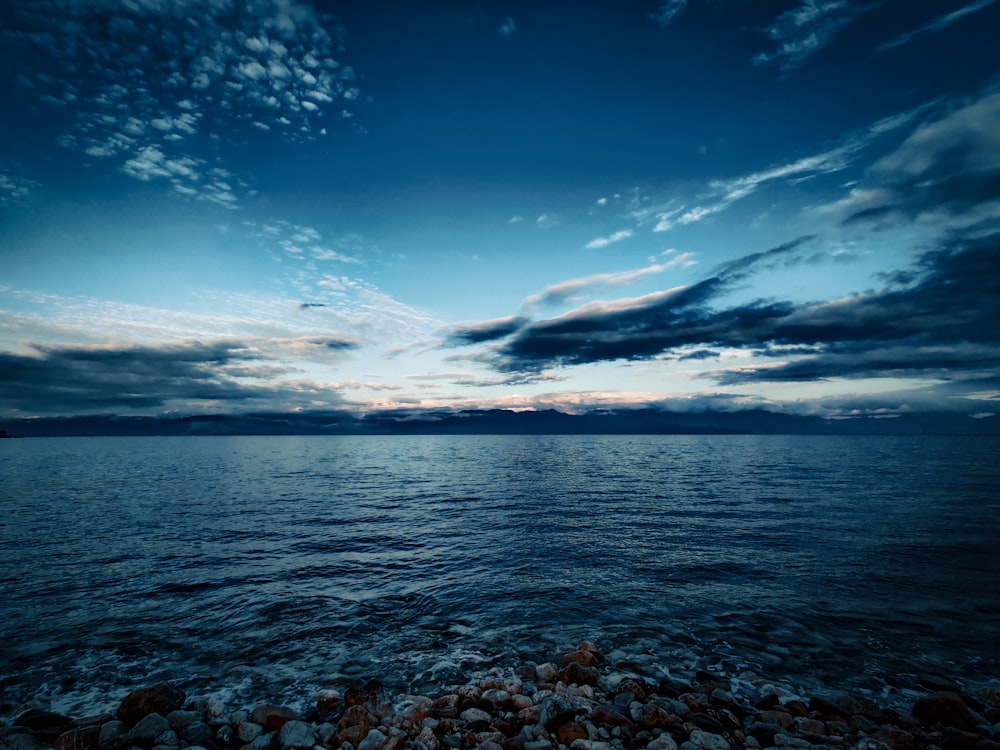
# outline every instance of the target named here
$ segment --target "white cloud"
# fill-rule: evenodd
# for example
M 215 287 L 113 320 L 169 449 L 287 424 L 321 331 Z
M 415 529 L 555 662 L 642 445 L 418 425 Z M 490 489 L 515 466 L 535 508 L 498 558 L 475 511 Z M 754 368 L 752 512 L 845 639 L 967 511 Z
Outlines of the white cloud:
M 789 70 L 797 67 L 827 44 L 845 26 L 861 15 L 873 9 L 878 3 L 872 2 L 857 2 L 853 0 L 801 0 L 800 4 L 782 13 L 764 32 L 776 43 L 776 48 L 770 52 L 759 53 L 752 61 L 756 64 L 777 63 L 782 70 Z
M 20 57 L 28 62 L 43 54 L 50 65 L 32 67 L 26 62 L 20 77 L 39 99 L 55 103 L 74 102 L 72 125 L 58 137 L 58 143 L 88 156 L 115 160 L 123 173 L 140 180 L 183 174 L 164 164 L 187 164 L 184 138 L 230 139 L 240 131 L 279 133 L 294 141 L 310 138 L 321 129 L 312 125 L 322 116 L 341 118 L 343 102 L 324 110 L 336 100 L 357 98 L 353 69 L 340 62 L 342 29 L 304 0 L 254 0 L 234 15 L 230 1 L 173 0 L 169 2 L 104 0 L 68 3 L 61 0 L 38 0 L 15 9 L 16 21 L 38 32 L 11 36 L 16 44 L 34 47 Z M 197 196 L 231 207 L 238 202 L 236 190 L 214 187 Z M 176 193 L 189 194 L 199 186 L 189 181 Z
M 0 205 L 13 205 L 25 201 L 40 184 L 18 174 L 16 174 L 11 168 L 0 162 Z
M 606 237 L 602 237 L 596 238 L 586 243 L 585 247 L 589 249 L 596 249 L 605 247 L 609 245 L 632 237 L 634 233 L 632 230 L 620 230 Z
M 560 220 L 558 215 L 549 213 L 543 213 L 537 217 L 536 224 L 539 228 L 546 229 L 552 228 L 560 224 Z
M 596 274 L 585 277 L 560 282 L 547 287 L 541 292 L 525 299 L 521 306 L 528 308 L 569 304 L 578 304 L 584 297 L 612 289 L 620 288 L 634 284 L 652 275 L 661 273 L 671 267 L 686 264 L 674 258 L 671 262 L 654 264 L 646 267 L 628 271 Z

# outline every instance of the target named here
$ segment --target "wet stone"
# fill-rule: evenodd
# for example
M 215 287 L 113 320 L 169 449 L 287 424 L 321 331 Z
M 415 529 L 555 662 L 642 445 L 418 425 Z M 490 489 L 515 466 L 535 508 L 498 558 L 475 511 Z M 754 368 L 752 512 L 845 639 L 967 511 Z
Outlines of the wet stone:
M 688 740 L 697 747 L 703 750 L 730 750 L 730 744 L 725 737 L 699 729 L 693 729 Z
M 912 712 L 914 716 L 929 725 L 939 724 L 945 726 L 967 731 L 975 731 L 976 723 L 969 709 L 957 694 L 948 692 L 939 692 L 920 699 L 915 703 Z
M 311 724 L 298 720 L 290 720 L 284 724 L 276 735 L 277 745 L 281 750 L 299 750 L 312 748 L 315 741 L 315 734 Z
M 98 740 L 98 746 L 101 748 L 108 748 L 115 744 L 126 732 L 127 728 L 124 722 L 116 719 L 104 723 L 101 727 Z
M 57 738 L 53 744 L 56 750 L 95 750 L 99 745 L 99 741 L 101 733 L 101 726 L 92 725 L 73 729 L 64 733 Z
M 157 737 L 170 730 L 170 726 L 165 717 L 157 713 L 151 713 L 142 718 L 128 733 L 125 738 L 129 741 L 141 746 L 150 747 L 154 744 Z
M 137 723 L 146 716 L 155 713 L 164 716 L 175 710 L 182 708 L 186 697 L 185 692 L 168 683 L 159 683 L 150 687 L 142 688 L 133 691 L 123 700 L 117 711 L 117 718 L 131 726 Z
M 265 732 L 274 732 L 279 730 L 286 722 L 297 718 L 296 712 L 287 707 L 268 704 L 264 704 L 256 707 L 252 710 L 250 717 L 251 721 L 262 726 Z

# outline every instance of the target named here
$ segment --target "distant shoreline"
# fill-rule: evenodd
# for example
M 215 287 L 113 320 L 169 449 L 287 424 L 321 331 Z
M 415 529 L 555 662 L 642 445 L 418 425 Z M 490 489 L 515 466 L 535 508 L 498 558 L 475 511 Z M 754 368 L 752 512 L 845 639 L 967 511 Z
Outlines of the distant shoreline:
M 3 437 L 185 436 L 190 435 L 466 435 L 885 435 L 1000 436 L 1000 419 L 995 415 L 967 415 L 948 412 L 906 413 L 887 418 L 865 417 L 834 419 L 757 410 L 733 412 L 673 412 L 654 409 L 627 409 L 570 414 L 554 410 L 522 411 L 485 410 L 402 412 L 382 412 L 360 416 L 347 412 L 213 414 L 170 417 L 102 415 L 88 415 L 1 419 Z

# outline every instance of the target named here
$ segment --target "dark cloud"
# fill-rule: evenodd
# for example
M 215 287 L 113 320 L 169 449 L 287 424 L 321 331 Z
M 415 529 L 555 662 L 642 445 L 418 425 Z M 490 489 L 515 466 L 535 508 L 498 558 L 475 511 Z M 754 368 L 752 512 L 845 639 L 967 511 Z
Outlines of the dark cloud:
M 991 91 L 974 101 L 965 104 L 941 119 L 922 125 L 895 151 L 876 162 L 850 196 L 835 205 L 846 224 L 873 223 L 878 224 L 897 223 L 929 218 L 963 226 L 1000 216 L 1000 130 L 995 126 L 1000 119 L 1000 92 Z
M 34 355 L 0 352 L 0 408 L 25 414 L 89 412 L 183 407 L 193 402 L 245 403 L 258 399 L 273 399 L 282 395 L 278 379 L 292 371 L 271 361 L 271 357 L 254 342 L 222 341 L 209 343 L 196 342 L 156 346 L 109 346 L 99 347 L 34 345 Z M 340 350 L 354 347 L 353 343 L 331 338 L 319 338 L 292 342 L 295 347 L 322 347 Z
M 529 321 L 519 315 L 500 319 L 488 321 L 472 325 L 456 327 L 449 331 L 446 338 L 446 346 L 460 346 L 491 341 L 504 338 L 516 332 Z
M 974 237 L 957 235 L 937 249 L 923 254 L 910 269 L 890 277 L 883 289 L 832 301 L 802 304 L 779 300 L 761 300 L 721 310 L 710 304 L 753 271 L 790 260 L 809 238 L 744 257 L 721 267 L 714 276 L 688 287 L 620 302 L 589 305 L 555 319 L 522 324 L 488 354 L 497 370 L 508 372 L 539 372 L 549 367 L 607 361 L 647 359 L 688 347 L 698 347 L 694 353 L 678 352 L 679 356 L 705 358 L 713 354 L 710 347 L 730 347 L 753 350 L 759 357 L 786 357 L 792 361 L 703 374 L 725 384 L 761 381 L 803 381 L 834 377 L 876 377 L 919 374 L 939 378 L 982 377 L 1000 366 L 1000 251 L 1000 232 L 983 232 Z

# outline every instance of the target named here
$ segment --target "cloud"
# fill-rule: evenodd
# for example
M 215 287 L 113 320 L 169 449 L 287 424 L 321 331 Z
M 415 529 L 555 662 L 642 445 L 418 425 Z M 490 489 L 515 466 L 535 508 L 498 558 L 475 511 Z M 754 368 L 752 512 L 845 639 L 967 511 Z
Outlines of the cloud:
M 821 49 L 844 27 L 860 16 L 877 6 L 878 2 L 856 2 L 852 0 L 801 0 L 799 4 L 781 14 L 763 31 L 777 45 L 772 51 L 759 53 L 752 60 L 757 65 L 776 64 L 785 71 L 796 68 Z
M 481 357 L 501 372 L 540 372 L 548 368 L 620 360 L 644 360 L 666 355 L 708 357 L 715 347 L 731 348 L 760 358 L 760 364 L 704 372 L 700 376 L 727 385 L 753 382 L 808 381 L 822 378 L 921 377 L 973 383 L 1000 376 L 1000 333 L 995 326 L 1000 314 L 1000 231 L 970 235 L 956 234 L 938 248 L 923 255 L 910 268 L 886 278 L 885 288 L 831 301 L 798 303 L 782 300 L 759 300 L 731 307 L 717 306 L 725 293 L 752 274 L 779 265 L 800 262 L 812 238 L 804 238 L 724 264 L 711 276 L 695 284 L 611 302 L 590 303 L 552 319 L 519 323 Z
M 0 403 L 3 409 L 23 414 L 64 413 L 87 413 L 128 410 L 219 408 L 256 402 L 271 404 L 298 400 L 297 394 L 310 393 L 307 403 L 313 403 L 317 388 L 286 378 L 293 370 L 276 362 L 269 350 L 275 347 L 289 351 L 317 347 L 337 350 L 354 348 L 354 343 L 343 339 L 314 338 L 281 342 L 223 340 L 211 342 L 191 341 L 177 344 L 95 346 L 34 344 L 27 355 L 0 351 Z M 340 403 L 336 392 L 324 395 L 328 403 Z
M 966 17 L 995 4 L 998 0 L 977 0 L 977 1 L 951 12 L 936 18 L 912 31 L 903 34 L 877 46 L 876 51 L 883 52 L 907 44 L 917 37 L 928 32 L 941 31 Z
M 498 30 L 499 35 L 504 38 L 511 38 L 517 31 L 517 27 L 513 19 L 509 17 L 506 17 Z
M 530 308 L 541 306 L 553 306 L 579 302 L 583 296 L 630 285 L 646 278 L 651 275 L 663 272 L 676 263 L 672 262 L 652 265 L 647 267 L 624 272 L 596 274 L 581 278 L 564 281 L 545 288 L 541 293 L 530 296 L 524 300 L 523 307 Z
M 555 214 L 543 213 L 536 218 L 536 225 L 542 229 L 549 229 L 559 225 L 560 221 L 559 216 Z
M 662 2 L 657 10 L 650 14 L 650 18 L 663 28 L 671 24 L 683 11 L 687 5 L 687 0 L 666 0 L 666 2 Z
M 58 0 L 16 4 L 2 38 L 22 60 L 19 80 L 28 95 L 57 106 L 72 105 L 73 122 L 58 143 L 91 158 L 114 161 L 128 175 L 141 180 L 168 179 L 177 193 L 235 207 L 240 181 L 214 178 L 209 172 L 217 166 L 192 156 L 221 143 L 230 146 L 266 128 L 294 142 L 315 137 L 324 121 L 334 117 L 357 97 L 353 70 L 343 63 L 343 27 L 301 0 L 252 0 L 235 12 L 230 2 L 175 0 L 169 3 L 98 0 L 66 3 Z
M 962 104 L 941 119 L 921 125 L 893 152 L 876 161 L 846 198 L 828 206 L 823 210 L 842 216 L 845 223 L 895 223 L 915 221 L 936 222 L 945 226 L 970 226 L 983 221 L 1000 218 L 1000 130 L 994 126 L 1000 119 L 1000 91 L 992 90 L 969 102 Z
M 756 172 L 731 178 L 714 180 L 709 183 L 706 202 L 693 206 L 670 204 L 656 208 L 644 208 L 632 213 L 639 221 L 647 221 L 651 216 L 657 219 L 653 232 L 669 231 L 676 227 L 693 224 L 725 210 L 735 203 L 754 194 L 763 186 L 776 181 L 795 183 L 823 175 L 835 174 L 848 168 L 861 152 L 887 133 L 906 127 L 930 107 L 929 103 L 879 120 L 862 130 L 849 134 L 837 145 L 820 153 L 806 156 Z
M 453 327 L 448 333 L 446 339 L 446 346 L 461 346 L 486 342 L 506 337 L 517 331 L 526 323 L 528 319 L 518 316 L 512 316 L 488 321 L 470 325 Z
M 586 243 L 585 247 L 589 249 L 599 249 L 633 236 L 634 232 L 626 229 L 618 231 L 609 236 L 596 238 Z
M 19 174 L 10 166 L 0 162 L 0 205 L 10 206 L 20 204 L 27 200 L 34 191 L 39 187 L 38 183 Z

